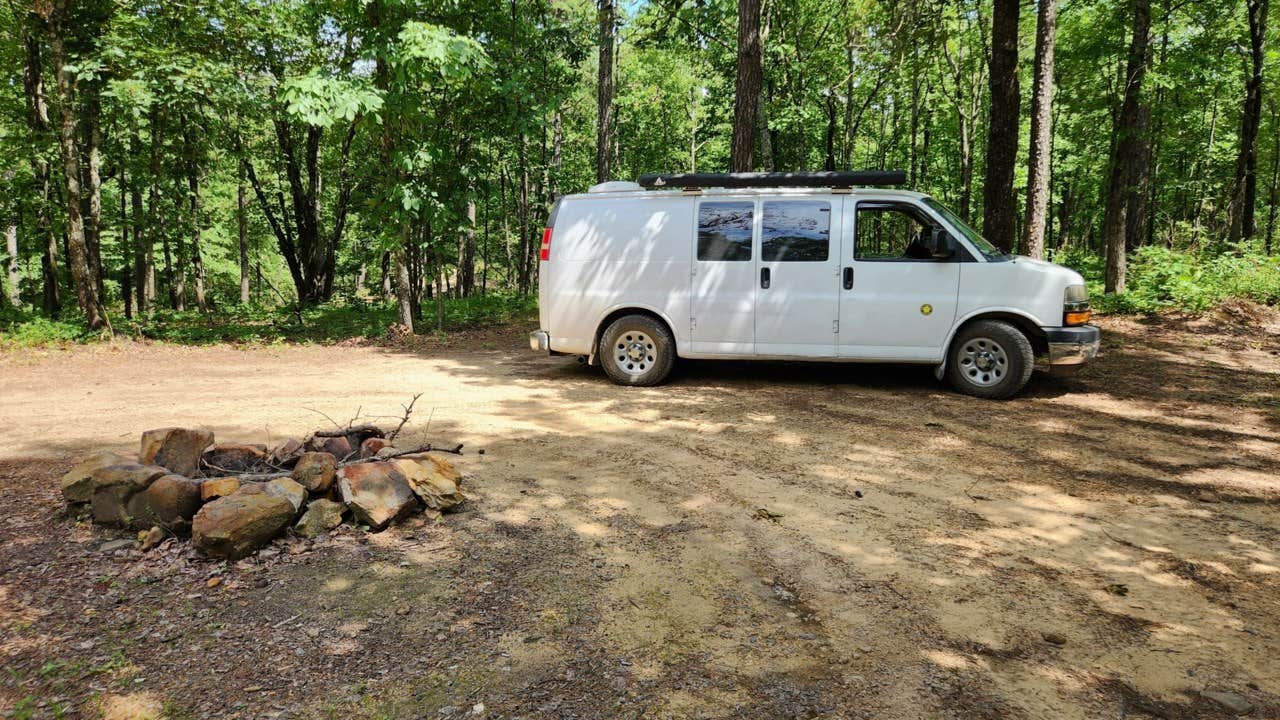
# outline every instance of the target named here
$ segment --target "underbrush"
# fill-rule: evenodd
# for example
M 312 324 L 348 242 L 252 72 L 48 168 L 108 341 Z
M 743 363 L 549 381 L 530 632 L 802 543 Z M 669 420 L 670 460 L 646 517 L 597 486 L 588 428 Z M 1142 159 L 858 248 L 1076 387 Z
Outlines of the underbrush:
M 125 319 L 118 308 L 111 316 L 117 336 L 189 345 L 224 343 L 329 343 L 355 338 L 375 340 L 395 337 L 389 330 L 396 321 L 394 304 L 349 301 L 297 309 L 285 307 L 229 306 L 204 314 L 191 310 L 186 311 L 158 310 L 146 318 Z M 7 309 L 0 311 L 0 348 L 18 348 L 94 340 L 99 335 L 87 331 L 80 317 L 69 316 L 54 321 L 38 314 Z M 443 304 L 443 330 L 450 332 L 506 323 L 531 317 L 536 311 L 536 297 L 513 295 L 490 295 L 447 300 Z M 429 300 L 423 303 L 422 318 L 415 322 L 420 334 L 436 332 L 436 304 Z
M 1078 271 L 1084 276 L 1089 287 L 1091 303 L 1098 311 L 1114 313 L 1153 313 L 1165 311 L 1203 312 L 1234 298 L 1270 305 L 1280 304 L 1280 256 L 1266 256 L 1258 245 L 1249 244 L 1230 250 L 1173 249 L 1163 246 L 1146 246 L 1131 254 L 1128 262 L 1125 293 L 1103 295 L 1105 265 L 1103 259 L 1093 252 L 1070 249 L 1054 252 L 1049 259 Z

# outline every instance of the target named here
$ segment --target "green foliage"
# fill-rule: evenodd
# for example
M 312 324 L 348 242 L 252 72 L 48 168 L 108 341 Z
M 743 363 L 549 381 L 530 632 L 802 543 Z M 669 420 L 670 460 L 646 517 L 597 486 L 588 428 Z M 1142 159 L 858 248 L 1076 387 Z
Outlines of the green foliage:
M 13 349 L 46 345 L 86 341 L 96 336 L 88 332 L 82 323 L 70 320 L 56 320 L 34 313 L 5 308 L 0 310 L 0 349 Z
M 312 307 L 301 310 L 301 325 L 298 314 L 291 309 L 251 306 L 234 306 L 211 313 L 159 311 L 149 318 L 130 321 L 118 317 L 116 321 L 116 333 L 144 340 L 193 345 L 221 343 L 258 344 L 299 343 L 330 343 L 356 338 L 378 341 L 389 339 L 388 329 L 395 321 L 395 309 L 391 304 L 349 301 Z M 443 323 L 446 333 L 528 320 L 536 313 L 536 298 L 514 294 L 492 294 L 461 298 L 446 298 L 443 304 Z M 11 311 L 0 312 L 0 349 L 17 349 L 88 341 L 94 337 L 76 320 L 54 321 L 34 314 Z M 436 308 L 433 300 L 426 299 L 422 310 L 429 326 L 434 326 Z
M 246 189 L 245 233 L 253 304 L 289 306 L 304 292 L 310 300 L 361 297 L 404 261 L 423 328 L 435 324 L 426 291 L 440 276 L 451 289 L 497 288 L 504 293 L 533 291 L 539 230 L 556 195 L 582 191 L 596 181 L 598 10 L 595 0 L 519 0 L 497 3 L 426 0 L 193 0 L 181 3 L 94 0 L 74 4 L 69 63 L 78 83 L 76 110 L 83 145 L 92 119 L 101 134 L 103 283 L 114 324 L 128 334 L 177 341 L 328 341 L 344 335 L 380 338 L 391 318 L 387 307 L 338 300 L 307 310 L 301 328 L 288 310 L 240 310 L 239 190 Z M 1153 9 L 1151 64 L 1142 91 L 1150 114 L 1152 243 L 1132 257 L 1126 295 L 1102 297 L 1099 235 L 1126 54 L 1132 0 L 1083 0 L 1061 5 L 1057 33 L 1050 226 L 1060 257 L 1087 273 L 1097 306 L 1119 311 L 1200 310 L 1233 295 L 1276 303 L 1275 265 L 1255 247 L 1223 247 L 1233 202 L 1245 83 L 1249 70 L 1245 2 L 1187 0 Z M 982 217 L 992 1 L 796 0 L 765 4 L 764 72 L 756 169 L 905 168 L 912 187 L 940 198 L 973 220 Z M 624 180 L 646 172 L 727 170 L 735 93 L 737 4 L 734 0 L 617 3 L 610 176 Z M 42 305 L 41 254 L 67 232 L 48 29 L 20 2 L 0 6 L 0 157 L 13 159 L 0 174 L 0 219 L 17 227 L 20 301 L 28 308 Z M 199 238 L 210 316 L 162 312 L 135 326 L 122 320 L 123 296 L 139 239 L 154 251 L 159 307 L 183 279 L 186 307 L 195 306 L 193 243 Z M 1268 42 L 1263 115 L 1257 162 L 1259 224 L 1265 226 L 1280 172 L 1279 43 Z M 11 312 L 0 319 L 0 343 L 10 346 L 86 340 L 77 322 Z M 52 128 L 34 128 L 24 85 L 28 39 L 43 52 L 41 72 Z M 507 314 L 507 300 L 448 301 L 446 325 L 452 328 Z M 1019 46 L 1024 106 L 1030 106 L 1036 3 L 1023 3 Z M 54 275 L 66 306 L 74 305 L 62 251 Z M 1021 197 L 1026 169 L 1019 157 L 1015 192 Z M 1021 152 L 1025 158 L 1029 118 L 1023 114 Z M 326 281 L 308 286 L 299 268 Z M 256 189 L 241 177 L 253 170 Z
M 383 102 L 381 94 L 363 82 L 324 76 L 316 72 L 303 77 L 286 80 L 281 89 L 281 95 L 287 106 L 288 112 L 304 124 L 327 128 L 340 121 L 350 122 L 365 113 L 376 112 L 382 108 Z
M 1072 249 L 1054 253 L 1051 259 L 1074 269 L 1084 275 L 1089 285 L 1092 303 L 1100 312 L 1151 313 L 1172 310 L 1196 313 L 1205 311 L 1229 299 L 1239 298 L 1272 305 L 1280 304 L 1280 257 L 1266 256 L 1254 242 L 1224 254 L 1202 249 L 1173 249 L 1163 246 L 1145 246 L 1130 256 L 1125 293 L 1114 295 L 1103 295 L 1103 261 L 1095 254 Z

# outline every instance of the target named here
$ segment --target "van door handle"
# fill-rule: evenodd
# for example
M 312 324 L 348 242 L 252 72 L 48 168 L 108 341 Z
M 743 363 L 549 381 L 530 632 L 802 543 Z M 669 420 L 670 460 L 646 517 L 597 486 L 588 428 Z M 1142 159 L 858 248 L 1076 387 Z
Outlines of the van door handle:
M 762 268 L 760 276 L 760 285 L 762 289 L 769 289 L 770 285 L 770 268 Z
M 852 267 L 846 266 L 843 270 L 843 288 L 850 291 L 853 287 L 854 279 L 854 272 Z

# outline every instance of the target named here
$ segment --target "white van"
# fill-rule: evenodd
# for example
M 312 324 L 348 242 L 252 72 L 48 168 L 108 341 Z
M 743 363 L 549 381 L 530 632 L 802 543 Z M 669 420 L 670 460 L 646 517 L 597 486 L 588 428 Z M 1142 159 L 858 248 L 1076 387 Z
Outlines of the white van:
M 1038 355 L 1054 370 L 1071 370 L 1096 357 L 1100 331 L 1087 323 L 1090 313 L 1084 281 L 1078 273 L 1056 264 L 1003 254 L 939 202 L 921 193 L 859 186 L 902 182 L 901 173 L 757 173 L 643 176 L 640 183 L 608 182 L 557 201 L 542 240 L 540 270 L 540 329 L 530 334 L 532 349 L 579 357 L 602 366 L 614 383 L 651 386 L 665 380 L 677 359 L 771 359 L 932 364 L 958 391 L 985 398 L 1007 398 L 1027 383 Z

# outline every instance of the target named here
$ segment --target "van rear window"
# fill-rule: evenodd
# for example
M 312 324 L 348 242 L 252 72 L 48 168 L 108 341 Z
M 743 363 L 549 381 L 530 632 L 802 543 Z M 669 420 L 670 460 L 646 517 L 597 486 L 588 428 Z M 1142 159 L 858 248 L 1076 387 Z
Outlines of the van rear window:
M 752 250 L 754 202 L 705 202 L 699 205 L 697 247 L 697 260 L 702 261 L 751 261 Z

